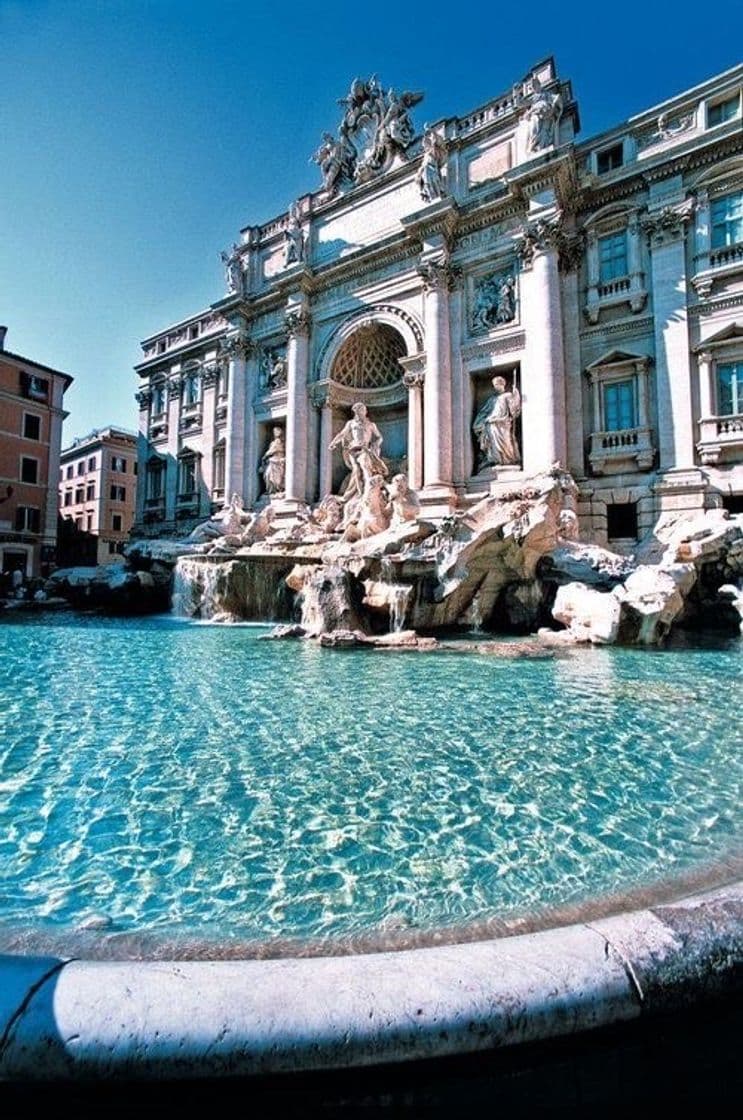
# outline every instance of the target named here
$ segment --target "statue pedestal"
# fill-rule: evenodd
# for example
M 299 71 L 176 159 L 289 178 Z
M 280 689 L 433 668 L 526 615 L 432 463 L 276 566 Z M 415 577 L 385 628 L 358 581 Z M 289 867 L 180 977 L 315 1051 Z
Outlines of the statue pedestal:
M 282 497 L 272 497 L 270 504 L 273 511 L 273 517 L 272 524 L 278 528 L 289 527 L 299 522 L 298 511 L 301 509 L 306 508 L 306 504 L 296 499 L 290 499 Z
M 426 519 L 435 518 L 442 518 L 450 515 L 457 506 L 457 498 L 455 490 L 451 485 L 441 483 L 428 485 L 417 493 L 421 509 L 421 516 Z

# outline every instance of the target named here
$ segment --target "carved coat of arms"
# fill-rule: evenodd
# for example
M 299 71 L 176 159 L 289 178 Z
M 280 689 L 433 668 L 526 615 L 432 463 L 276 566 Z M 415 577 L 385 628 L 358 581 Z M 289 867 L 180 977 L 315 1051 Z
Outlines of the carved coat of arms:
M 321 168 L 326 192 L 331 196 L 343 185 L 348 186 L 364 182 L 387 169 L 397 154 L 405 159 L 407 150 L 416 135 L 409 110 L 423 99 L 423 93 L 405 92 L 399 94 L 392 88 L 385 92 L 374 75 L 369 80 L 355 79 L 347 96 L 339 101 L 344 110 L 337 137 L 325 132 L 321 145 L 312 158 Z

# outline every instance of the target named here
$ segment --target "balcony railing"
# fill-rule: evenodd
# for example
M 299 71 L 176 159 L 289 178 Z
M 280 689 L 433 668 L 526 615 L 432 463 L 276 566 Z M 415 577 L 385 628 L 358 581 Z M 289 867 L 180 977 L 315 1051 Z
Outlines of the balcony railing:
M 706 418 L 699 421 L 700 440 L 697 446 L 703 465 L 714 465 L 723 460 L 729 461 L 743 458 L 743 413 Z
M 621 470 L 647 470 L 652 467 L 655 455 L 651 428 L 631 428 L 614 431 L 600 431 L 591 434 L 589 458 L 593 472 L 597 474 L 611 473 Z
M 710 267 L 717 268 L 736 263 L 743 262 L 743 241 L 735 244 L 718 248 L 712 249 L 709 256 L 710 263 Z
M 630 280 L 629 276 L 614 279 L 610 281 L 600 283 L 598 287 L 598 293 L 600 298 L 604 298 L 630 291 Z

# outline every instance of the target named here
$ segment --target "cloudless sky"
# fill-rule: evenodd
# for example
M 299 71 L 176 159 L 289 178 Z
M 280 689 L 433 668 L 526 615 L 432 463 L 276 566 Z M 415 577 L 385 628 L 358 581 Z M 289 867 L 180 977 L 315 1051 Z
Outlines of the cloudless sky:
M 345 94 L 353 77 L 377 74 L 383 86 L 425 91 L 425 100 L 415 111 L 416 124 L 464 114 L 511 87 L 537 61 L 552 53 L 561 76 L 571 80 L 581 113 L 583 139 L 741 62 L 742 0 L 718 0 L 706 7 L 690 0 L 522 2 L 400 2 L 392 4 L 330 0 L 272 3 L 225 0 L 0 0 L 0 323 L 8 325 L 7 349 L 70 373 L 77 380 L 66 396 L 64 442 L 108 422 L 137 428 L 134 363 L 141 359 L 140 340 L 223 296 L 223 273 L 219 255 L 245 225 L 258 224 L 285 210 L 293 197 L 321 186 L 320 170 L 308 160 L 325 129 L 334 132 L 341 116 L 336 100 Z

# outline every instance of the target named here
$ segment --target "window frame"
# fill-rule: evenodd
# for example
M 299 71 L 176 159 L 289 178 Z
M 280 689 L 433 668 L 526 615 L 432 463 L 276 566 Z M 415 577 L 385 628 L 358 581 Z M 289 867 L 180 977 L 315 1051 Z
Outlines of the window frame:
M 38 443 L 42 441 L 42 416 L 36 413 L 28 412 L 24 410 L 22 414 L 22 438 Z M 35 436 L 29 434 L 27 430 L 27 421 L 34 420 L 38 422 L 38 434 Z
M 19 482 L 25 485 L 40 485 L 39 479 L 40 477 L 40 461 L 39 457 L 21 454 L 19 464 Z M 24 463 L 34 463 L 34 476 L 33 480 L 24 478 Z

